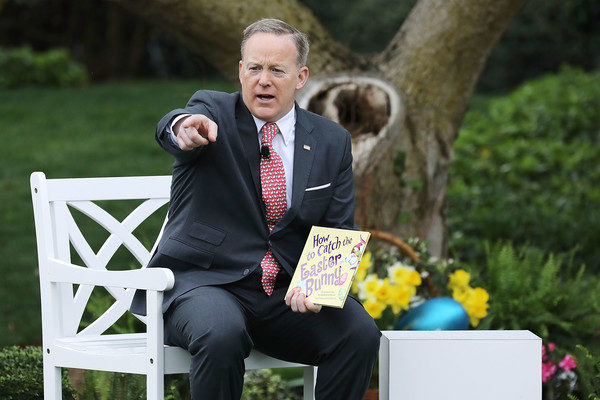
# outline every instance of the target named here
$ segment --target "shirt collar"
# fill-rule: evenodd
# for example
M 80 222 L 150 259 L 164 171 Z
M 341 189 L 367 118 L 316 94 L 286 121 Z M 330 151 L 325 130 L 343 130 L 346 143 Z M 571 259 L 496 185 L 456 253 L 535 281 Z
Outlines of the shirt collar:
M 285 145 L 288 145 L 289 141 L 293 139 L 295 127 L 296 118 L 295 107 L 291 107 L 293 108 L 285 115 L 274 123 L 278 124 L 277 125 L 282 135 Z M 268 123 L 252 115 L 257 128 L 258 133 L 262 129 L 263 125 Z

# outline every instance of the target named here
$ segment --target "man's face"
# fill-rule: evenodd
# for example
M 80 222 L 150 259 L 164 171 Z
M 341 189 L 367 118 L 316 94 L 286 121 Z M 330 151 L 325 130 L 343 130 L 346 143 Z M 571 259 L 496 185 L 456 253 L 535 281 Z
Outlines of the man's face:
M 293 107 L 296 90 L 301 89 L 307 81 L 309 73 L 306 66 L 299 68 L 296 62 L 297 54 L 297 49 L 290 35 L 277 35 L 259 32 L 251 36 L 246 42 L 243 54 L 243 58 L 239 63 L 239 78 L 242 88 L 242 95 L 244 103 L 255 117 L 268 122 L 275 122 L 289 112 Z

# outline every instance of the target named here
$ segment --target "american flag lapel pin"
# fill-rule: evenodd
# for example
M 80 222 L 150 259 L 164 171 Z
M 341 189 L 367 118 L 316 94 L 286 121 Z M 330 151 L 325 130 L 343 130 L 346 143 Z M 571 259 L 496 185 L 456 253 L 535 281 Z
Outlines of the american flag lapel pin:
M 303 149 L 310 151 L 311 149 L 311 147 L 305 144 L 303 145 Z

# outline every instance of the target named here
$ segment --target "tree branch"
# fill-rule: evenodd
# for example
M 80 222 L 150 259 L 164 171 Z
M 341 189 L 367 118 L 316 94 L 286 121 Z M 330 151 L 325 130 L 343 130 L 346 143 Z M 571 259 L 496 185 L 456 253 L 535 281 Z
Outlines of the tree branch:
M 414 107 L 431 110 L 441 120 L 452 121 L 452 131 L 456 132 L 463 118 L 476 83 L 490 53 L 511 19 L 523 4 L 525 0 L 480 0 L 476 1 L 462 0 L 420 0 L 410 14 L 399 31 L 382 54 L 377 64 L 385 77 L 395 84 Z
M 237 64 L 240 58 L 241 33 L 246 26 L 262 18 L 277 18 L 286 21 L 308 35 L 311 43 L 308 65 L 312 75 L 326 74 L 356 68 L 364 63 L 362 59 L 334 40 L 315 17 L 309 9 L 295 0 L 262 0 L 246 1 L 224 0 L 111 0 L 119 3 L 125 8 L 144 19 L 166 33 L 191 52 L 207 60 L 231 80 L 236 81 L 238 74 Z

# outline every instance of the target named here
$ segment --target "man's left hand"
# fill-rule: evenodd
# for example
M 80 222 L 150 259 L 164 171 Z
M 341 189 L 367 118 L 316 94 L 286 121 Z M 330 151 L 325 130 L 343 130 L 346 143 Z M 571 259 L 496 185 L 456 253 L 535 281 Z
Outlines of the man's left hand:
M 306 296 L 302 293 L 300 293 L 300 288 L 295 288 L 286 294 L 285 301 L 286 305 L 291 307 L 292 311 L 296 312 L 305 313 L 310 312 L 317 313 L 321 311 L 322 306 L 313 304 L 310 300 L 306 299 Z

